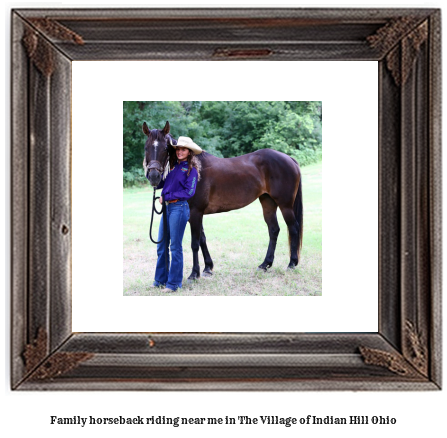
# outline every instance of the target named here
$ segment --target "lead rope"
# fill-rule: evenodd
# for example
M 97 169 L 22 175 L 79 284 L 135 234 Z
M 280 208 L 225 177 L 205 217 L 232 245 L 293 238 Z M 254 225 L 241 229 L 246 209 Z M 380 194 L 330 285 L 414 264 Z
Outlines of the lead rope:
M 162 214 L 165 210 L 165 206 L 163 202 L 161 211 L 156 210 L 156 200 L 160 198 L 161 197 L 156 197 L 156 190 L 154 187 L 153 195 L 153 199 L 152 212 L 150 225 L 149 236 L 151 240 L 154 244 L 158 244 L 162 242 L 164 238 L 164 234 L 163 232 L 163 236 L 159 242 L 155 241 L 152 237 L 152 228 L 153 222 L 154 212 L 158 214 L 158 215 Z
M 169 263 L 168 248 L 168 244 L 167 239 L 165 239 L 167 227 L 167 223 L 166 206 L 165 202 L 163 202 L 161 211 L 156 210 L 156 200 L 160 198 L 155 196 L 156 194 L 156 189 L 154 188 L 153 196 L 153 200 L 151 220 L 149 232 L 149 236 L 151 240 L 154 244 L 160 244 L 164 240 L 165 240 L 165 258 L 166 270 L 169 271 Z M 158 215 L 163 214 L 162 218 L 163 220 L 163 235 L 160 241 L 155 241 L 152 237 L 152 228 L 153 222 L 154 212 L 158 214 Z

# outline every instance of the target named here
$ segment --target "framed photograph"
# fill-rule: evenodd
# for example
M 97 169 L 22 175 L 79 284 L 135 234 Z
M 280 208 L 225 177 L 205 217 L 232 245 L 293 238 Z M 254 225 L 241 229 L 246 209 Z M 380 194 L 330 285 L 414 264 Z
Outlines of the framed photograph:
M 12 12 L 12 355 L 11 388 L 19 390 L 434 390 L 441 389 L 441 35 L 440 10 L 434 9 L 111 9 L 106 10 L 18 9 Z M 319 303 L 311 320 L 331 320 L 330 327 L 301 324 L 302 297 L 258 297 L 179 297 L 170 297 L 123 297 L 123 283 L 113 275 L 122 270 L 122 252 L 108 251 L 110 241 L 122 244 L 121 235 L 113 237 L 115 212 L 97 208 L 106 198 L 122 208 L 122 135 L 123 101 L 232 101 L 321 101 L 329 124 L 325 102 L 339 102 L 340 125 L 344 126 L 342 104 L 350 93 L 359 94 L 351 77 L 363 77 L 361 88 L 374 90 L 364 109 L 349 108 L 360 120 L 341 130 L 344 136 L 323 145 L 324 162 L 339 170 L 323 188 L 350 219 L 350 234 L 324 227 L 326 239 L 343 238 L 352 249 L 340 255 L 337 247 L 323 255 L 324 272 L 335 272 L 323 280 L 323 296 L 309 299 Z M 320 87 L 339 92 L 334 98 L 304 95 L 296 71 L 321 72 Z M 372 325 L 352 330 L 336 323 L 349 316 L 366 321 L 365 308 L 373 309 Z M 331 153 L 359 155 L 358 169 L 343 169 L 338 160 L 327 160 Z M 192 85 L 193 78 L 215 78 L 208 93 L 202 93 L 200 83 Z M 356 217 L 344 210 L 349 196 L 355 199 Z M 245 86 L 235 99 L 228 91 L 239 80 Z M 334 71 L 341 65 L 350 72 L 345 83 Z M 80 181 L 86 181 L 87 192 L 97 192 L 94 198 L 78 191 Z M 108 263 L 80 262 L 103 259 L 107 253 L 116 254 Z M 365 63 L 374 68 L 373 75 L 360 69 Z M 378 227 L 364 225 L 374 215 Z M 118 151 L 107 135 L 118 137 Z M 254 300 L 234 307 L 235 299 Z M 350 291 L 343 303 L 339 291 Z M 82 221 L 86 222 L 86 233 L 79 232 Z M 115 301 L 119 308 L 107 307 Z
M 322 102 L 317 100 L 241 100 L 249 88 L 254 92 L 267 81 L 274 63 L 217 63 L 197 62 L 178 62 L 175 69 L 167 62 L 158 69 L 163 77 L 153 76 L 153 82 L 169 84 L 169 94 L 187 98 L 188 94 L 213 95 L 212 90 L 226 88 L 227 98 L 231 93 L 237 100 L 158 100 L 153 94 L 167 95 L 166 89 L 152 90 L 135 90 L 132 95 L 152 95 L 152 100 L 123 101 L 123 142 L 122 165 L 117 157 L 115 176 L 123 167 L 123 199 L 117 199 L 117 210 L 123 208 L 123 254 L 117 253 L 123 261 L 123 296 L 162 296 L 175 292 L 175 296 L 226 297 L 322 296 Z M 165 228 L 162 204 L 157 200 L 166 190 L 166 184 L 184 184 L 182 175 L 186 175 L 191 187 L 177 194 L 179 199 L 164 207 L 180 211 L 182 202 L 190 223 L 182 235 L 183 275 L 176 278 L 167 292 L 156 284 L 166 284 L 166 258 L 164 234 L 158 227 Z M 179 175 L 176 156 L 177 145 L 160 146 L 160 140 L 152 140 L 156 134 L 166 136 L 172 142 L 180 141 L 195 148 Z M 133 84 L 146 83 L 145 76 L 151 68 L 151 62 L 131 62 L 128 69 L 121 62 L 119 77 L 134 76 Z M 309 72 L 303 76 L 300 66 L 306 63 L 289 63 L 288 80 L 283 74 L 281 83 L 288 84 L 300 70 L 300 82 L 309 84 Z M 231 74 L 231 68 L 238 70 L 238 82 L 224 81 L 216 87 L 215 77 Z M 291 250 L 288 237 L 290 233 L 284 217 L 296 232 L 295 250 Z M 84 272 L 98 264 L 84 259 Z M 81 125 L 87 126 L 90 115 L 86 114 Z M 303 222 L 308 240 L 303 244 Z M 150 137 L 143 133 L 142 126 L 147 126 Z M 197 244 L 196 258 L 192 249 L 195 240 Z M 111 144 L 117 135 L 109 134 Z M 154 179 L 153 186 L 148 177 L 150 173 Z M 108 208 L 96 204 L 99 211 Z M 86 229 L 91 228 L 87 216 Z M 371 75 L 377 73 L 371 65 Z M 369 200 L 368 205 L 376 206 L 373 201 Z

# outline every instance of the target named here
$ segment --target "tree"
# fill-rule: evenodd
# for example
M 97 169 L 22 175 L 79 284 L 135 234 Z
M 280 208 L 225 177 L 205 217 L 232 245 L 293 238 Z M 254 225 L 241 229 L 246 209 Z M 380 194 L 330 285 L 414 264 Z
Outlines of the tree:
M 230 157 L 249 153 L 262 148 L 272 148 L 288 154 L 296 158 L 302 166 L 321 159 L 322 143 L 322 103 L 318 101 L 125 101 L 123 105 L 123 170 L 130 185 L 135 180 L 141 179 L 141 164 L 143 160 L 145 136 L 142 132 L 142 125 L 145 120 L 151 129 L 161 129 L 169 119 L 172 134 L 175 138 L 182 136 L 189 136 L 206 151 L 217 156 Z

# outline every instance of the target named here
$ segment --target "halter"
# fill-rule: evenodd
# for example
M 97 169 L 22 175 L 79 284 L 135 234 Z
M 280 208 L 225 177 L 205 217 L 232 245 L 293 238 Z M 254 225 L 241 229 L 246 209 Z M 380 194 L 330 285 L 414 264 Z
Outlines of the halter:
M 151 160 L 148 165 L 145 165 L 145 173 L 147 177 L 147 175 L 149 170 L 155 170 L 157 171 L 163 176 L 165 172 L 167 164 L 168 164 L 169 160 L 169 154 L 167 154 L 166 159 L 164 165 L 162 165 L 160 161 L 156 160 Z M 170 136 L 168 138 L 171 145 L 177 143 L 174 139 L 174 142 L 171 140 L 173 140 Z M 166 144 L 165 150 L 167 151 L 168 150 L 168 146 Z
M 161 163 L 159 161 L 155 160 L 151 160 L 146 168 L 146 172 L 147 174 L 147 170 L 151 170 L 155 169 L 156 170 L 160 173 L 163 173 L 163 167 Z

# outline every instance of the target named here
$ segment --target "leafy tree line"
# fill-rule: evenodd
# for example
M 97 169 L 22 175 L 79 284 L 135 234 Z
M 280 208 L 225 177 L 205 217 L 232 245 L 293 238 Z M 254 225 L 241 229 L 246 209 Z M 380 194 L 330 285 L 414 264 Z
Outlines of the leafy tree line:
M 183 136 L 190 137 L 207 152 L 220 157 L 234 157 L 264 148 L 272 148 L 292 156 L 303 166 L 321 160 L 322 154 L 322 103 L 318 101 L 124 101 L 123 106 L 123 170 L 124 186 L 130 186 L 145 180 L 142 170 L 145 137 L 142 131 L 142 125 L 145 120 L 151 129 L 162 129 L 168 119 L 171 126 L 171 134 L 176 138 Z

